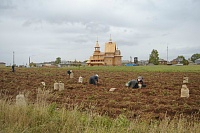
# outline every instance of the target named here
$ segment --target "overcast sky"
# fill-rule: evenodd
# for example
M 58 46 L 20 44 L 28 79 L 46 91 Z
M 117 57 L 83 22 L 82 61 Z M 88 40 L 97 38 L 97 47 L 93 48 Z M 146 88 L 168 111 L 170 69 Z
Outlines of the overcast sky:
M 5 62 L 7 66 L 13 63 L 13 50 L 14 52 L 14 63 L 18 65 L 24 65 L 28 64 L 30 56 L 31 62 L 38 62 L 55 61 L 57 57 L 61 57 L 61 60 L 78 60 L 83 61 L 88 59 L 93 53 L 96 42 L 98 37 L 99 44 L 103 53 L 105 48 L 105 43 L 109 41 L 111 33 L 112 40 L 117 43 L 117 46 L 123 56 L 122 60 L 130 60 L 130 57 L 138 57 L 139 60 L 148 60 L 150 54 L 153 49 L 157 50 L 160 58 L 167 60 L 171 60 L 182 54 L 187 59 L 196 53 L 200 53 L 200 0 L 0 0 L 0 62 Z M 167 54 L 167 46 L 168 48 L 168 57 Z

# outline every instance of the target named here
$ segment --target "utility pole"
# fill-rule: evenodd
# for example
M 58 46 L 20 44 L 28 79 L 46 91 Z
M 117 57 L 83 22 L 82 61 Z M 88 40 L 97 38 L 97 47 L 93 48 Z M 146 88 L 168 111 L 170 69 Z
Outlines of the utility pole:
M 130 55 L 130 63 L 132 63 L 132 57 Z
M 29 68 L 30 66 L 30 55 L 29 57 Z
M 168 44 L 167 46 L 167 63 L 168 61 Z
M 14 50 L 13 53 L 13 66 L 15 64 L 14 57 Z

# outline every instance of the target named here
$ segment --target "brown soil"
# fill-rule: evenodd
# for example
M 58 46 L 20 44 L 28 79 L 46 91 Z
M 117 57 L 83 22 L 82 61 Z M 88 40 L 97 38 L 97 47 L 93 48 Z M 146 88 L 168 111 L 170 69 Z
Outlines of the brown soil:
M 54 68 L 17 68 L 15 73 L 11 72 L 11 69 L 6 68 L 4 69 L 0 69 L 0 98 L 15 102 L 16 95 L 23 91 L 27 97 L 29 104 L 36 103 L 38 88 L 42 88 L 41 82 L 46 82 L 46 90 L 50 90 L 50 93 L 47 98 L 47 103 L 57 103 L 58 108 L 63 107 L 70 109 L 76 107 L 78 104 L 78 109 L 82 111 L 90 111 L 102 115 L 107 115 L 114 118 L 122 114 L 126 115 L 130 119 L 138 117 L 156 119 L 161 119 L 166 116 L 173 117 L 176 115 L 182 114 L 185 116 L 197 115 L 200 110 L 200 72 L 197 73 L 189 72 L 116 72 L 96 71 L 74 70 L 74 79 L 69 79 L 66 69 Z M 129 89 L 125 87 L 125 83 L 130 80 L 138 77 L 139 76 L 144 76 L 144 81 L 147 86 L 146 88 L 138 89 Z M 187 86 L 190 90 L 190 94 L 189 98 L 181 98 L 180 94 L 184 76 L 190 77 Z M 88 83 L 89 77 L 97 73 L 99 76 L 99 82 L 98 86 L 90 85 Z M 54 85 L 55 81 L 64 83 L 64 91 L 54 91 Z M 78 83 L 79 76 L 83 76 L 83 84 Z M 108 91 L 110 88 L 118 88 L 113 92 Z

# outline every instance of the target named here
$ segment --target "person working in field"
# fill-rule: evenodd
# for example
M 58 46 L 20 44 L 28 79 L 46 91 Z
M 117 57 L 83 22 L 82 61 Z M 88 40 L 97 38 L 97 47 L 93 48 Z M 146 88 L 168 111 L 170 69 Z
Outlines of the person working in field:
M 13 63 L 12 68 L 12 72 L 15 72 L 15 65 Z
M 96 73 L 96 75 L 90 77 L 89 82 L 89 84 L 97 85 L 98 81 L 98 77 L 99 77 Z
M 129 87 L 133 88 L 131 89 L 139 88 L 146 87 L 146 86 L 143 81 L 143 77 L 141 76 L 139 76 L 136 81 L 135 79 L 134 79 L 128 82 L 126 86 Z
M 68 70 L 67 73 L 69 76 L 70 78 L 70 74 L 72 73 L 72 70 Z

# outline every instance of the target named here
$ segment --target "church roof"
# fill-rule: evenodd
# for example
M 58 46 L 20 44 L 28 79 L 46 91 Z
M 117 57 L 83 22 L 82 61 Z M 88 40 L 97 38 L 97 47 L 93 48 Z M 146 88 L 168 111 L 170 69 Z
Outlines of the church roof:
M 96 43 L 95 47 L 100 47 L 98 43 L 98 41 L 96 41 Z

